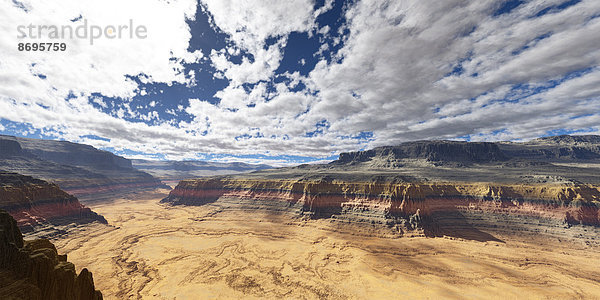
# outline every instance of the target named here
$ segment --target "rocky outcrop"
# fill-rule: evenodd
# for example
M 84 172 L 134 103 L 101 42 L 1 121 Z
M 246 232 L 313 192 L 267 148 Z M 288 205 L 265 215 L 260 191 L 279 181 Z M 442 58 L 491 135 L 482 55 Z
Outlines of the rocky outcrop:
M 0 147 L 8 149 L 0 154 L 0 170 L 10 171 L 43 179 L 57 184 L 64 190 L 78 197 L 83 201 L 98 201 L 116 194 L 121 194 L 142 189 L 170 188 L 151 175 L 133 168 L 130 160 L 90 146 L 62 141 L 43 140 L 0 135 Z
M 249 210 L 261 209 L 279 213 L 288 213 L 306 219 L 325 219 L 340 224 L 339 228 L 346 228 L 350 225 L 402 235 L 454 236 L 482 240 L 493 239 L 492 233 L 500 235 L 545 235 L 563 239 L 573 239 L 600 244 L 600 159 L 596 159 L 596 154 L 600 154 L 598 136 L 560 136 L 521 143 L 503 142 L 489 143 L 446 141 L 421 141 L 363 151 L 340 154 L 339 159 L 328 164 L 302 166 L 266 170 L 245 174 L 182 181 L 162 202 L 174 205 L 215 205 L 225 208 Z
M 0 209 L 0 299 L 23 299 L 36 300 L 66 299 L 95 300 L 102 299 L 102 293 L 95 289 L 92 274 L 85 268 L 77 275 L 74 265 L 67 261 L 66 255 L 58 255 L 56 248 L 52 243 L 44 239 L 29 241 L 24 241 L 16 221 L 6 212 Z
M 550 144 L 579 145 L 600 145 L 600 136 L 596 135 L 559 135 L 557 136 L 552 136 L 539 138 L 532 141 L 531 144 L 541 144 L 545 143 Z
M 540 232 L 561 237 L 568 237 L 581 231 L 573 229 L 569 234 L 569 226 L 600 226 L 600 188 L 592 185 L 544 185 L 476 183 L 434 183 L 384 182 L 348 182 L 332 180 L 317 180 L 252 179 L 220 177 L 214 178 L 182 181 L 162 202 L 171 204 L 200 205 L 237 199 L 250 208 L 291 211 L 306 218 L 331 218 L 357 224 L 367 224 L 396 229 L 401 234 L 409 232 L 421 232 L 427 235 L 452 235 L 467 229 L 485 229 L 508 234 L 517 232 L 535 234 Z
M 14 173 L 4 172 L 0 172 L 0 208 L 9 212 L 17 221 L 17 225 L 25 232 L 29 232 L 38 227 L 64 225 L 73 223 L 78 224 L 83 224 L 97 221 L 103 223 L 108 223 L 105 219 L 80 203 L 77 198 L 61 190 L 56 184 L 52 184 L 45 181 Z

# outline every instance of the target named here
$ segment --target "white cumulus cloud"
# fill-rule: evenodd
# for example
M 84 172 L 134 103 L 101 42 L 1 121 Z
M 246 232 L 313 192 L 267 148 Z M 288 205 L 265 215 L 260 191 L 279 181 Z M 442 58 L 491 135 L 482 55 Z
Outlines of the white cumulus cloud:
M 418 139 L 469 137 L 474 140 L 528 139 L 559 130 L 599 133 L 600 126 L 600 2 L 593 0 L 584 0 L 563 10 L 548 9 L 546 14 L 538 16 L 540 12 L 563 2 L 556 0 L 534 0 L 526 2 L 506 14 L 493 15 L 500 5 L 499 1 L 397 1 L 363 0 L 344 7 L 345 24 L 338 28 L 316 24 L 316 17 L 333 7 L 333 0 L 315 11 L 313 0 L 280 1 L 182 0 L 165 2 L 156 0 L 109 1 L 52 1 L 28 0 L 20 2 L 25 9 L 8 1 L 1 3 L 0 53 L 0 118 L 14 122 L 25 123 L 50 135 L 97 146 L 152 154 L 159 153 L 168 158 L 199 158 L 198 153 L 218 153 L 226 155 L 299 155 L 323 158 L 339 152 Z M 98 40 L 91 46 L 87 40 L 68 39 L 66 52 L 21 52 L 17 50 L 17 24 L 77 24 L 84 21 L 101 25 L 134 23 L 147 26 L 148 37 L 144 39 Z M 214 77 L 228 79 L 228 85 L 213 95 L 220 101 L 212 103 L 199 96 L 168 110 L 157 103 L 146 103 L 152 109 L 141 114 L 133 104 L 113 107 L 109 98 L 101 99 L 95 94 L 126 99 L 148 93 L 127 76 L 145 75 L 139 79 L 144 83 L 185 84 L 189 87 L 210 84 L 195 79 L 197 72 L 185 72 L 185 64 L 203 60 L 217 69 Z M 283 74 L 288 80 L 269 86 L 285 54 L 288 36 L 291 32 L 303 32 L 334 42 L 322 45 L 316 56 L 320 60 L 306 77 L 296 72 Z M 194 18 L 197 8 L 207 13 L 215 30 L 228 36 L 225 48 L 205 53 L 187 51 L 191 35 L 186 20 Z M 159 120 L 162 108 L 167 114 L 187 117 L 172 121 Z M 83 138 L 89 134 L 111 139 L 107 141 Z M 303 91 L 294 89 L 301 83 L 307 86 Z M 327 51 L 333 51 L 331 60 L 325 59 Z M 220 157 L 224 162 L 235 158 Z

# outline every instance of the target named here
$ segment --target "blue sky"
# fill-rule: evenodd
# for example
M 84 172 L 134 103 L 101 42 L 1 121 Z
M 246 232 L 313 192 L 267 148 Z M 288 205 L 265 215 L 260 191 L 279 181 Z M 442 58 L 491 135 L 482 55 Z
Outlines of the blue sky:
M 422 139 L 505 140 L 525 140 L 555 134 L 598 134 L 600 130 L 600 3 L 596 1 L 423 1 L 353 1 L 267 0 L 237 1 L 231 0 L 127 1 L 62 1 L 60 6 L 39 0 L 23 1 L 4 1 L 0 65 L 0 133 L 28 137 L 61 139 L 90 144 L 125 156 L 154 159 L 198 159 L 283 165 L 333 160 L 341 152 Z M 53 53 L 17 52 L 16 43 L 38 41 L 17 38 L 16 26 L 31 24 L 80 26 L 84 21 L 101 26 L 125 24 L 131 20 L 148 28 L 147 39 L 99 39 L 91 45 L 82 39 L 65 39 L 68 51 Z

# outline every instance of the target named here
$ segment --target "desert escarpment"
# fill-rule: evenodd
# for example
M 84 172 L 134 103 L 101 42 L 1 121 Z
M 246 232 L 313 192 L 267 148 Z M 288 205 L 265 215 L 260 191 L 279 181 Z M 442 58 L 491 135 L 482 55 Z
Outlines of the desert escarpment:
M 24 241 L 16 221 L 6 212 L 0 209 L 0 299 L 27 299 L 31 300 L 40 299 L 70 299 L 93 300 L 102 299 L 102 294 L 95 289 L 91 273 L 85 268 L 77 275 L 74 265 L 67 261 L 66 255 L 59 255 L 54 245 L 47 240 L 43 239 Z
M 39 227 L 50 227 L 60 225 L 65 225 L 73 223 L 78 224 L 83 224 L 97 221 L 102 223 L 106 223 L 105 219 L 80 203 L 77 198 L 60 189 L 56 184 L 52 184 L 45 181 L 14 173 L 4 172 L 0 172 L 0 208 L 6 210 L 17 220 L 17 224 L 22 232 L 30 232 Z
M 535 140 L 525 143 L 498 142 L 420 141 L 362 151 L 340 154 L 339 159 L 325 165 L 306 165 L 262 171 L 246 174 L 182 181 L 163 202 L 174 204 L 199 205 L 215 203 L 249 210 L 259 208 L 280 212 L 292 212 L 305 219 L 328 219 L 346 224 L 370 226 L 398 234 L 421 234 L 436 236 L 475 237 L 479 239 L 492 239 L 490 233 L 526 235 L 538 234 L 597 243 L 600 223 L 600 138 L 595 136 L 561 136 Z
M 91 146 L 62 141 L 42 140 L 0 135 L 0 169 L 31 176 L 58 184 L 61 189 L 78 197 L 84 202 L 98 201 L 119 194 L 147 189 L 166 188 L 158 179 L 149 174 L 133 168 L 131 161 L 106 151 L 99 150 Z
M 423 230 L 426 235 L 450 234 L 454 230 L 464 230 L 472 227 L 476 229 L 511 231 L 526 233 L 543 233 L 568 237 L 568 227 L 575 225 L 599 226 L 600 188 L 590 185 L 576 185 L 572 186 L 539 184 L 535 185 L 521 184 L 507 185 L 488 183 L 414 183 L 382 182 L 359 182 L 264 179 L 245 179 L 224 177 L 183 181 L 162 201 L 174 204 L 200 205 L 217 201 L 222 198 L 251 199 L 256 208 L 293 211 L 307 218 L 334 218 L 354 223 L 379 224 L 383 227 L 393 227 L 401 233 Z M 514 228 L 507 227 L 507 221 Z M 275 205 L 267 202 L 281 203 Z
M 496 163 L 511 160 L 525 160 L 539 162 L 591 161 L 600 159 L 600 136 L 574 136 L 564 135 L 560 136 L 545 137 L 522 143 L 510 142 L 473 142 L 438 140 L 429 140 L 408 142 L 395 146 L 387 146 L 379 147 L 369 150 L 345 153 L 341 153 L 339 159 L 333 163 L 339 165 L 381 160 L 396 161 L 404 159 L 422 159 L 430 162 L 471 164 L 476 163 Z
M 411 158 L 414 159 L 424 159 L 430 161 L 459 162 L 489 162 L 504 161 L 508 159 L 496 144 L 488 142 L 469 143 L 454 141 L 417 141 L 394 146 L 379 147 L 371 150 L 345 153 L 341 153 L 339 159 L 335 162 L 339 164 L 358 163 L 367 161 L 377 157 L 383 157 L 397 159 Z
M 561 135 L 563 136 L 554 136 L 541 138 L 525 143 L 514 143 L 506 142 L 497 144 L 507 156 L 512 157 L 525 158 L 530 160 L 547 161 L 587 161 L 600 159 L 600 136 L 595 135 L 579 136 Z

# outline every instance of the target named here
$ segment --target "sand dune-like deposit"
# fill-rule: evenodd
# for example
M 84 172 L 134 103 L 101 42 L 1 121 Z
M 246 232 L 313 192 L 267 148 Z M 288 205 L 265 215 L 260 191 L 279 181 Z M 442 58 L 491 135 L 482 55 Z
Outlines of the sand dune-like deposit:
M 471 298 L 475 299 L 540 298 L 600 298 L 600 270 L 595 262 L 600 261 L 600 249 L 590 246 L 545 239 L 535 240 L 530 237 L 525 240 L 495 236 L 499 240 L 483 242 L 462 239 L 414 237 L 390 238 L 352 234 L 327 220 L 305 220 L 264 210 L 248 211 L 222 206 L 217 203 L 200 206 L 169 206 L 158 201 L 166 196 L 165 192 L 152 194 L 139 194 L 133 199 L 118 199 L 112 203 L 92 205 L 92 209 L 105 216 L 111 225 L 95 224 L 71 233 L 67 238 L 54 240 L 59 253 L 67 253 L 70 261 L 93 272 L 96 285 L 108 299 L 177 299 L 236 298 L 351 299 L 408 297 L 413 298 Z

